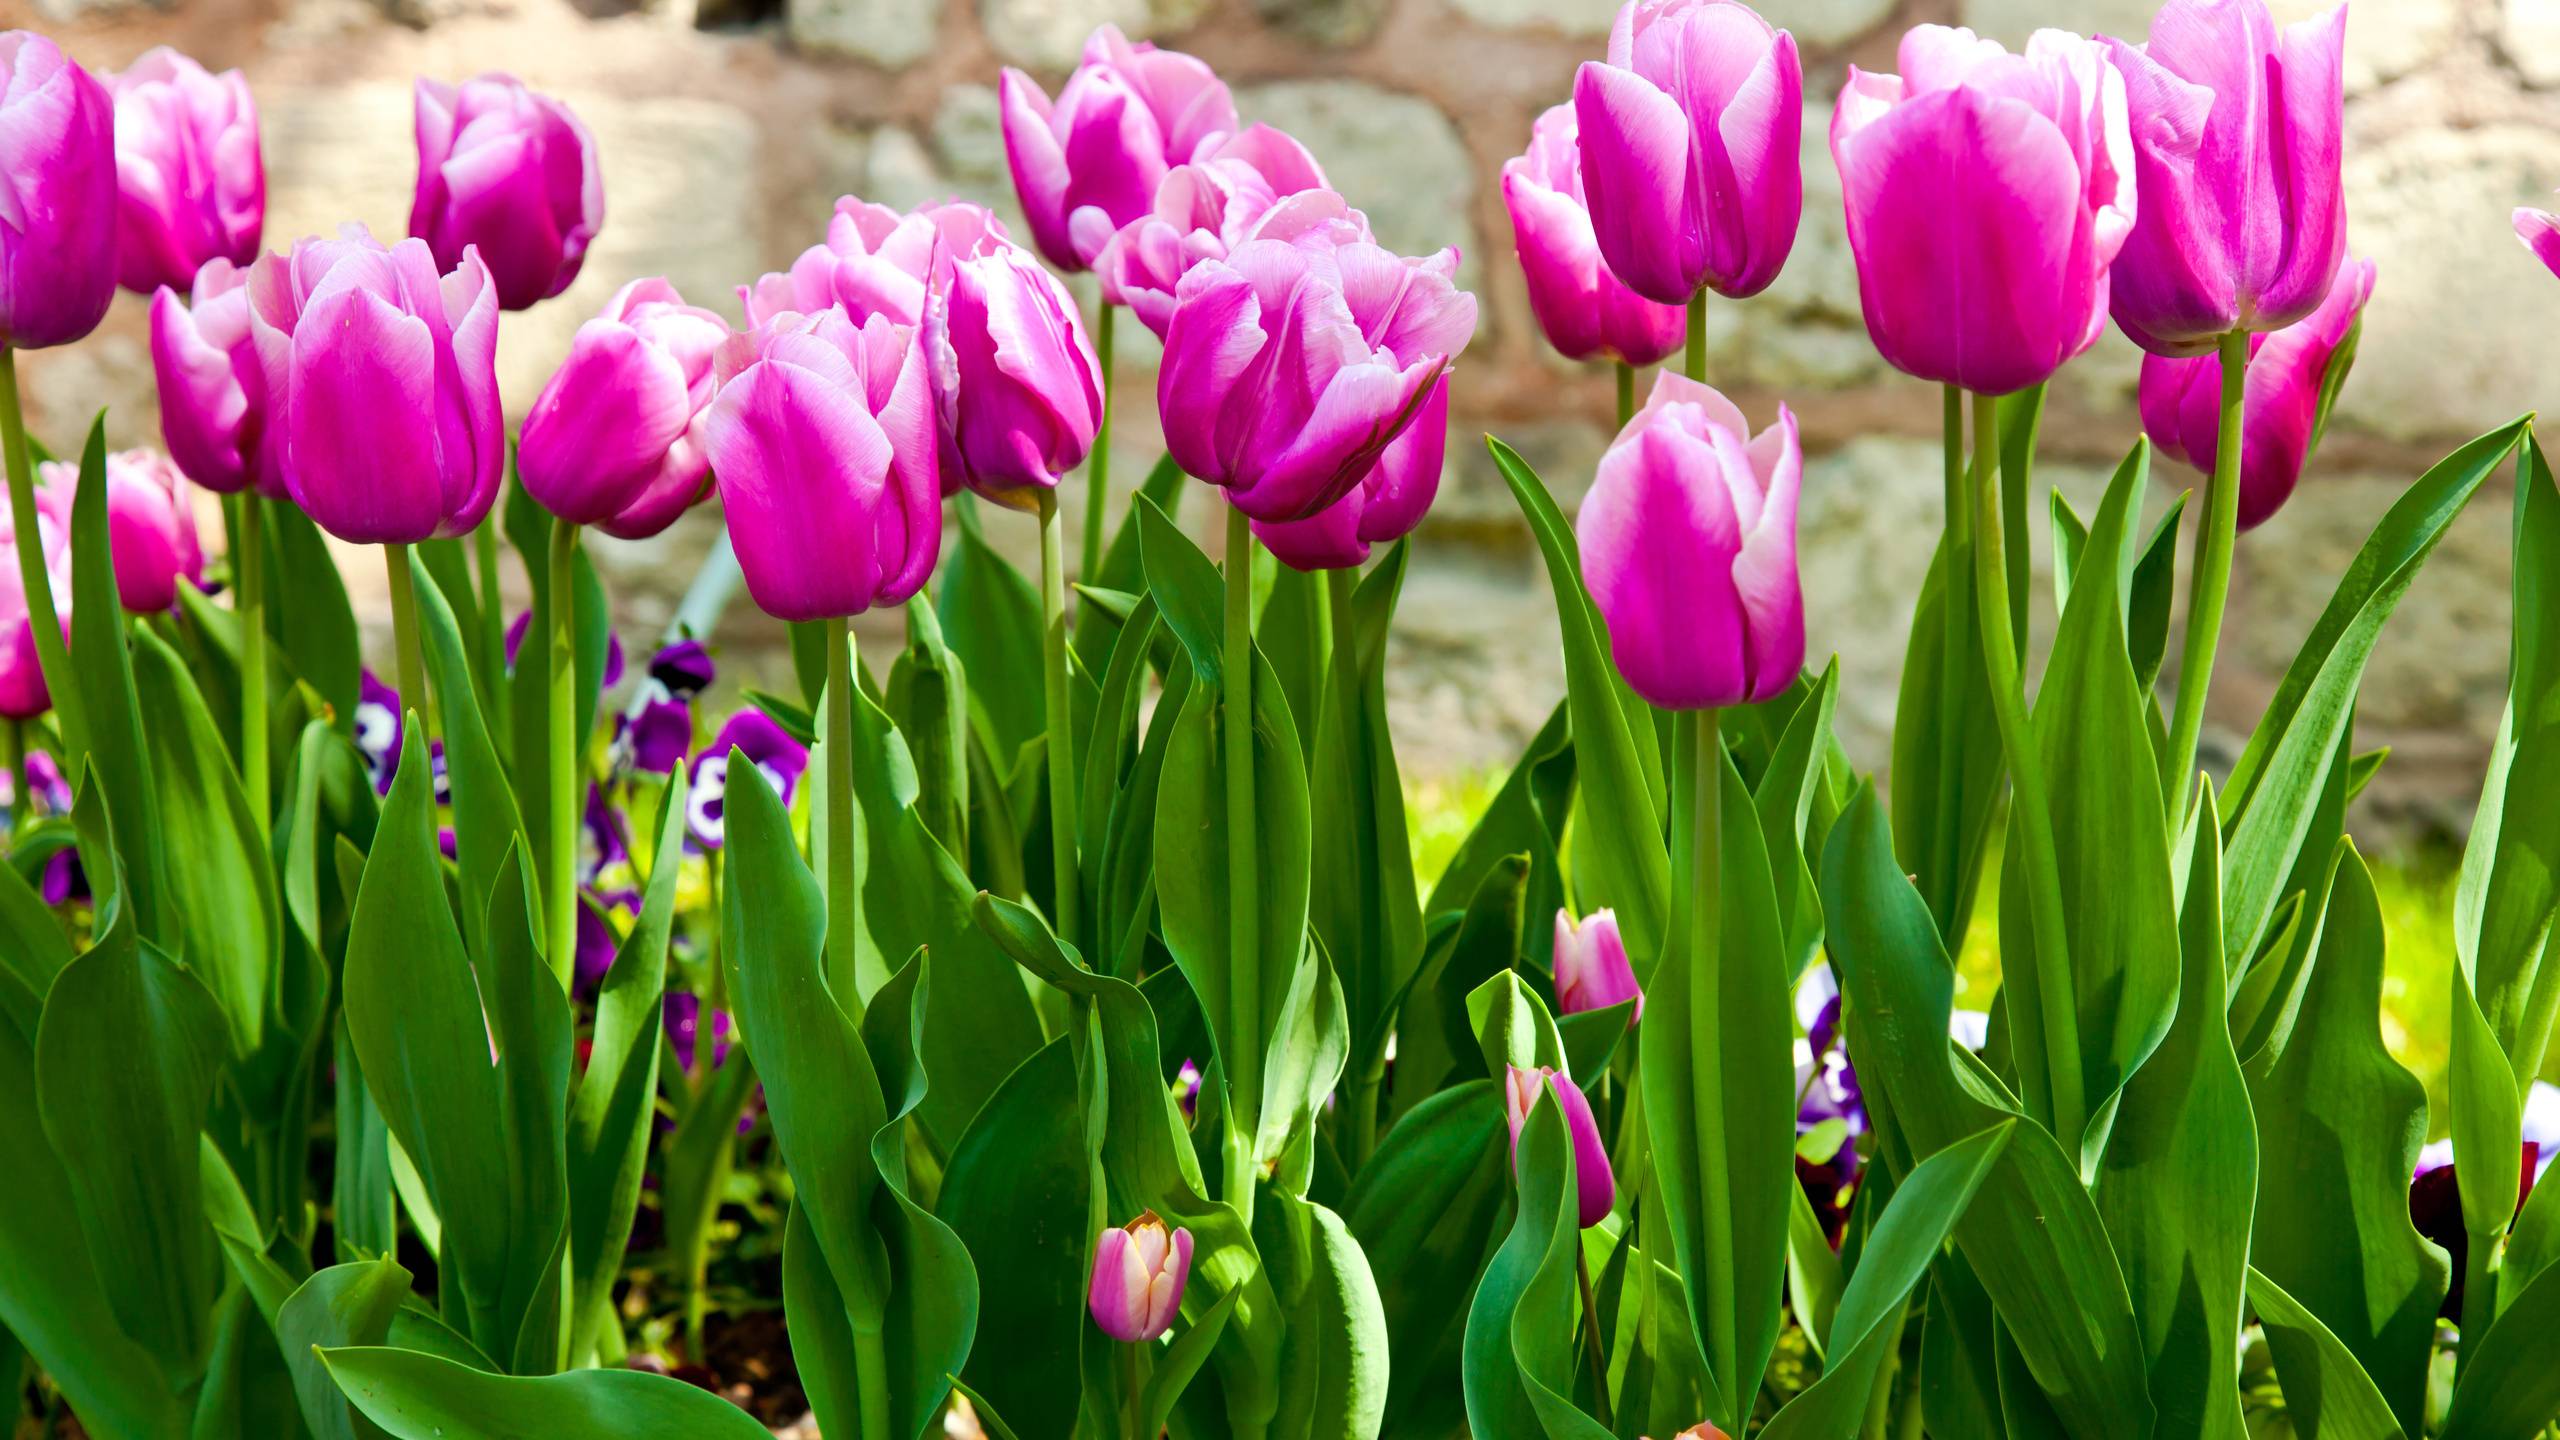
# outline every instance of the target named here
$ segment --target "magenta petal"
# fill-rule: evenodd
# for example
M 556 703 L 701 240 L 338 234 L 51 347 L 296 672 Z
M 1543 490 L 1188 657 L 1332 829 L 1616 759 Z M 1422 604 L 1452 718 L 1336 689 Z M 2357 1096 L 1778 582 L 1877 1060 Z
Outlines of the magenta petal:
M 524 423 L 518 449 L 519 474 L 528 492 L 550 512 L 574 524 L 593 525 L 633 504 L 659 472 L 669 447 L 682 435 L 692 416 L 684 377 L 673 358 L 652 347 L 629 325 L 600 319 L 581 325 L 565 361 L 543 390 Z
M 1693 274 L 1683 245 L 1685 178 L 1689 164 L 1687 123 L 1673 99 L 1633 72 L 1586 61 L 1577 72 L 1574 96 L 1584 181 L 1597 243 L 1612 272 L 1634 291 L 1662 304 L 1684 304 L 1697 291 L 1700 277 Z
M 2560 275 L 2560 218 L 2547 211 L 2519 207 L 2513 214 L 2513 227 L 2516 235 L 2526 249 L 2556 275 Z
M 315 302 L 302 318 L 292 356 L 289 384 L 295 401 L 285 437 L 287 474 L 295 501 L 329 533 L 356 543 L 412 543 L 433 537 L 443 517 L 440 444 L 436 429 L 435 357 L 428 325 L 366 290 L 342 289 Z

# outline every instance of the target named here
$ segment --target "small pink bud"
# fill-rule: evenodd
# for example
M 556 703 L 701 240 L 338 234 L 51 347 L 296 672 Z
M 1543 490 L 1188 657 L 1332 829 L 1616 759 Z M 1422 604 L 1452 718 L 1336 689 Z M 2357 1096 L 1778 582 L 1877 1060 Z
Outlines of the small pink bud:
M 1149 1341 L 1161 1336 L 1169 1327 L 1179 1307 L 1191 1263 L 1194 1240 L 1187 1228 L 1168 1230 L 1161 1218 L 1149 1210 L 1127 1225 L 1103 1230 L 1097 1242 L 1094 1270 L 1089 1291 L 1089 1310 L 1098 1326 L 1113 1338 L 1134 1343 Z
M 1586 1096 L 1566 1075 L 1552 1067 L 1529 1068 L 1514 1066 L 1508 1068 L 1505 1102 L 1514 1165 L 1516 1170 L 1519 1135 L 1536 1105 L 1541 1087 L 1551 1091 L 1562 1111 L 1572 1143 L 1576 1168 L 1579 1224 L 1586 1229 L 1606 1218 L 1615 1203 L 1615 1181 L 1607 1152 Z
M 1565 1015 L 1606 1008 L 1631 1000 L 1636 1003 L 1629 1022 L 1631 1028 L 1642 1015 L 1643 995 L 1633 971 L 1614 912 L 1604 907 L 1577 923 L 1568 910 L 1558 909 L 1552 960 L 1558 1010 Z

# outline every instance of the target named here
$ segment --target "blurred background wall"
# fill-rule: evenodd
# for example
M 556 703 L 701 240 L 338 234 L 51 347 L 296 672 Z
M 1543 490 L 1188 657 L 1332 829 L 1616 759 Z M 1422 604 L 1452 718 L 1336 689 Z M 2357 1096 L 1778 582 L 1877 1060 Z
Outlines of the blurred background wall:
M 1530 318 L 1495 177 L 1540 110 L 1567 97 L 1575 64 L 1602 51 L 1613 4 L 1592 0 L 0 0 L 0 25 L 42 28 L 90 67 L 118 68 L 160 42 L 247 73 L 264 114 L 271 247 L 352 219 L 401 234 L 414 174 L 409 80 L 507 69 L 572 103 L 599 137 L 607 223 L 572 291 L 502 325 L 501 378 L 513 413 L 528 406 L 578 325 L 628 278 L 664 273 L 691 298 L 737 316 L 734 288 L 818 240 L 836 195 L 851 192 L 898 206 L 956 194 L 1016 215 L 996 120 L 999 67 L 1023 66 L 1053 90 L 1099 23 L 1200 54 L 1236 87 L 1242 112 L 1301 137 L 1388 244 L 1412 254 L 1454 243 L 1485 309 L 1457 375 L 1448 473 L 1405 594 L 1390 699 L 1407 773 L 1444 779 L 1505 765 L 1563 690 L 1547 584 L 1479 436 L 1494 430 L 1523 450 L 1570 506 L 1609 435 L 1610 377 L 1555 360 Z M 2508 212 L 2560 185 L 2560 0 L 2355 0 L 2348 40 L 2350 247 L 2380 264 L 2359 361 L 2328 442 L 2289 508 L 2242 542 L 2206 751 L 2228 759 L 2353 551 L 2399 488 L 2453 443 L 2560 394 L 2560 287 L 2510 238 Z M 1851 63 L 1890 70 L 1901 30 L 1920 21 L 1965 23 L 2016 45 L 2039 23 L 2139 38 L 2149 0 L 1763 0 L 1764 13 L 1797 35 L 1807 66 L 1804 227 L 1783 278 L 1761 298 L 1709 306 L 1710 375 L 1761 422 L 1784 400 L 1802 417 L 1809 454 L 1801 545 L 1815 653 L 1841 655 L 1845 738 L 1861 764 L 1882 765 L 1902 641 L 1939 512 L 1938 393 L 1885 367 L 1865 340 L 1826 141 L 1831 99 Z M 2393 623 L 2363 691 L 2363 743 L 2395 747 L 2368 807 L 2404 835 L 2458 827 L 2469 814 L 2505 687 L 2508 505 L 2501 480 L 2459 522 Z M 37 430 L 63 444 L 103 404 L 114 445 L 157 444 L 141 302 L 127 295 L 95 339 L 24 359 Z M 2131 400 L 2139 353 L 2114 333 L 2054 382 L 2041 475 L 2083 504 L 2136 433 Z M 625 638 L 646 644 L 692 577 L 718 523 L 708 507 L 654 542 L 597 544 Z M 1123 323 L 1115 490 L 1123 495 L 1154 457 L 1152 339 Z M 780 633 L 739 600 L 719 636 L 729 675 L 784 673 Z M 1030 563 L 1029 525 L 989 524 Z M 2153 513 L 2192 473 L 2163 464 Z M 2315 0 L 2274 0 L 2283 19 L 2312 12 Z M 362 600 L 379 565 L 350 563 Z M 1195 493 L 1187 514 L 1206 533 L 1211 506 Z

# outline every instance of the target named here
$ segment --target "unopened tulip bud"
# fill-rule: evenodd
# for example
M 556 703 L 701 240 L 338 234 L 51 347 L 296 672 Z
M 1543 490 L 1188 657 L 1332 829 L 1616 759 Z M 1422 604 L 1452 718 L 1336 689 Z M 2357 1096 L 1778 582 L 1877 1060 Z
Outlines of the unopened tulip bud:
M 1614 1006 L 1631 1000 L 1635 1002 L 1629 1025 L 1641 1018 L 1644 1000 L 1613 910 L 1599 908 L 1577 924 L 1568 910 L 1558 908 L 1553 951 L 1553 972 L 1559 1012 L 1569 1014 Z
M 1604 455 L 1576 523 L 1584 575 L 1609 634 L 1613 655 L 1631 687 L 1653 704 L 1670 709 L 1712 708 L 1770 699 L 1796 677 L 1805 653 L 1803 602 L 1796 557 L 1796 511 L 1802 465 L 1795 418 L 1781 405 L 1777 423 L 1753 436 L 1738 408 L 1710 387 L 1664 371 L 1647 401 Z
M 1114 232 L 1146 212 L 1167 172 L 1198 157 L 1239 127 L 1231 93 L 1206 64 L 1192 56 L 1128 40 L 1116 26 L 1104 25 L 1089 38 L 1079 66 L 1054 100 L 1019 70 L 1006 69 L 1000 84 L 1001 126 L 1009 166 L 1037 248 L 1052 264 L 1069 271 L 1086 269 Z
M 524 423 L 518 450 L 518 473 L 525 490 L 552 514 L 578 525 L 599 525 L 621 538 L 644 538 L 664 530 L 707 493 L 711 473 L 693 424 L 714 394 L 714 356 L 731 331 L 715 312 L 689 305 L 664 278 L 632 281 L 615 294 L 598 317 L 580 325 L 565 360 L 541 393 Z
M 237 68 L 214 76 L 192 59 L 164 45 L 147 52 L 125 71 L 105 78 L 116 103 L 115 142 L 120 200 L 117 247 L 120 281 L 125 288 L 146 295 L 163 286 L 183 288 L 207 261 L 219 258 L 244 267 L 256 259 L 264 216 L 265 187 L 257 113 L 245 80 Z
M 1543 1091 L 1552 1094 L 1565 1120 L 1574 1155 L 1579 1225 L 1586 1229 L 1607 1218 L 1615 1201 L 1615 1181 L 1608 1154 L 1589 1104 L 1581 1089 L 1562 1071 L 1548 1067 L 1529 1068 L 1514 1066 L 1508 1068 L 1505 1094 L 1506 1116 L 1515 1168 L 1520 1134 Z
M 1089 1295 L 1089 1311 L 1100 1328 L 1115 1339 L 1133 1343 L 1151 1341 L 1165 1333 L 1176 1315 L 1190 1269 L 1194 1240 L 1187 1228 L 1169 1229 L 1151 1210 L 1125 1226 L 1105 1229 L 1098 1238 Z

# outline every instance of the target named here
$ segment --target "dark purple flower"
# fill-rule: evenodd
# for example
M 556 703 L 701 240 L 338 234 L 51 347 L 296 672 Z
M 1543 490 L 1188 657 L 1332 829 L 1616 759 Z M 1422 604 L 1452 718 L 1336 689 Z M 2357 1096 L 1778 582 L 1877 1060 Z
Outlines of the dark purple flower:
M 572 993 L 583 998 L 594 995 L 614 962 L 618 942 L 600 909 L 582 896 L 578 908 Z
M 697 640 L 688 639 L 663 647 L 649 661 L 649 675 L 675 699 L 689 700 L 708 687 L 715 677 L 716 669 L 707 649 Z
M 1186 1123 L 1196 1122 L 1197 1109 L 1203 1078 L 1201 1069 L 1192 1058 L 1187 1057 L 1181 1062 L 1172 1089 Z
M 624 818 L 609 802 L 602 787 L 591 782 L 583 815 L 581 851 L 578 864 L 578 878 L 582 885 L 593 885 L 601 873 L 611 867 L 628 863 L 631 857 L 625 834 Z
M 689 833 L 699 848 L 718 849 L 725 836 L 724 797 L 730 757 L 733 748 L 757 766 L 785 806 L 789 805 L 809 759 L 809 751 L 760 710 L 748 709 L 731 716 L 694 764 L 687 816 Z
M 666 994 L 663 1001 L 662 1022 L 681 1068 L 690 1074 L 695 1070 L 704 1007 L 700 998 L 690 992 L 673 991 Z M 732 1034 L 732 1019 L 725 1010 L 710 1010 L 711 1048 L 711 1066 L 715 1069 L 724 1065 L 730 1049 Z
M 642 702 L 637 714 L 625 722 L 619 745 L 620 758 L 633 769 L 660 776 L 671 775 L 689 753 L 693 737 L 693 717 L 689 704 L 678 699 L 653 699 Z
M 389 794 L 403 735 L 403 710 L 398 692 L 383 683 L 368 667 L 362 671 L 360 691 L 353 717 L 354 737 L 379 794 Z

